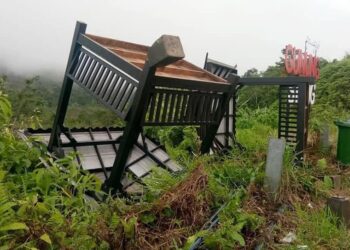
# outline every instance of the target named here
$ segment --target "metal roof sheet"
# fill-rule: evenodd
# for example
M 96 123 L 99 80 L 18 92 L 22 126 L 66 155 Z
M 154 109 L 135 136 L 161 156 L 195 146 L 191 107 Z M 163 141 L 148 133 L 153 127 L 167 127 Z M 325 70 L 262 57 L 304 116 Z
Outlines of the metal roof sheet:
M 69 131 L 69 138 L 66 133 L 61 133 L 60 139 L 62 148 L 65 154 L 72 152 L 77 152 L 78 156 L 76 159 L 77 163 L 84 169 L 94 173 L 103 181 L 108 177 L 116 156 L 119 145 L 118 139 L 124 132 L 118 128 L 98 128 L 96 129 L 73 129 Z M 131 193 L 137 193 L 142 192 L 142 186 L 139 182 L 146 176 L 150 175 L 152 168 L 160 167 L 154 159 L 158 159 L 166 169 L 172 173 L 175 173 L 182 170 L 182 167 L 172 160 L 162 147 L 147 137 L 142 138 L 141 134 L 128 159 L 126 167 L 127 171 L 122 182 L 125 191 Z M 29 130 L 25 132 L 29 136 L 34 136 L 39 138 L 44 144 L 48 144 L 51 130 Z

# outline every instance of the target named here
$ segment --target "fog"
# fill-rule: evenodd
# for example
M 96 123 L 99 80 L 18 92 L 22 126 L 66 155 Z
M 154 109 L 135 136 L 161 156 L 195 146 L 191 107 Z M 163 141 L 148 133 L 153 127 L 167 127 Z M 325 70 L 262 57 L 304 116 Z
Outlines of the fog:
M 142 44 L 150 45 L 162 34 L 180 35 L 187 59 L 199 66 L 203 65 L 206 51 L 211 58 L 233 65 L 237 64 L 240 74 L 253 67 L 263 70 L 278 60 L 285 45 L 290 43 L 303 49 L 307 36 L 320 44 L 318 55 L 330 60 L 343 57 L 350 48 L 350 33 L 347 29 L 350 25 L 350 0 L 322 0 L 318 1 L 298 0 L 293 1 L 273 0 L 266 1 L 256 0 L 222 0 L 218 1 L 208 0 L 154 0 L 142 1 L 130 0 L 126 1 L 114 0 L 62 0 L 58 1 L 42 0 L 1 0 L 0 31 L 0 73 L 13 72 L 20 74 L 32 74 L 36 72 L 53 71 L 60 75 L 64 70 L 76 20 L 87 23 L 87 33 L 99 35 Z

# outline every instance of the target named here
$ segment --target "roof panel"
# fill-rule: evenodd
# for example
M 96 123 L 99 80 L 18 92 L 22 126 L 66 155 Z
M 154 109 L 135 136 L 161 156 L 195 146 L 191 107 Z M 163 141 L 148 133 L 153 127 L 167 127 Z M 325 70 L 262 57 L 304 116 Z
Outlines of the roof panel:
M 78 133 L 74 133 L 74 137 L 76 141 L 81 142 L 86 141 L 90 141 L 92 140 L 90 135 L 89 132 L 76 132 Z
M 93 173 L 104 182 L 105 176 L 98 154 L 99 153 L 108 175 L 116 157 L 116 152 L 112 144 L 97 144 L 96 147 L 92 145 L 93 141 L 101 142 L 106 141 L 110 143 L 110 138 L 106 128 L 99 128 L 97 129 L 71 129 L 69 132 L 71 137 L 75 139 L 78 142 L 71 142 L 65 135 L 61 134 L 62 144 L 65 154 L 75 151 L 73 147 L 74 143 L 79 156 L 79 160 L 83 169 L 94 172 Z M 140 184 L 133 182 L 136 181 L 129 178 L 130 174 L 136 178 L 142 179 L 145 176 L 150 175 L 152 167 L 157 167 L 156 162 L 146 154 L 147 149 L 148 147 L 149 152 L 161 162 L 163 162 L 164 168 L 168 169 L 172 172 L 182 171 L 182 169 L 177 163 L 169 159 L 169 157 L 165 151 L 149 138 L 145 137 L 145 141 L 147 148 L 143 143 L 141 135 L 138 139 L 138 145 L 134 146 L 131 154 L 127 162 L 129 166 L 122 182 L 127 192 L 141 192 Z M 31 133 L 27 132 L 31 136 L 36 136 L 44 140 L 42 141 L 47 144 L 50 136 L 50 130 L 37 130 L 37 132 L 33 131 Z M 115 141 L 123 132 L 119 130 L 113 129 L 108 130 Z M 115 147 L 118 148 L 119 144 L 116 140 Z M 86 142 L 90 142 L 90 145 L 85 145 Z M 93 140 L 90 138 L 92 134 Z
M 182 170 L 182 169 L 175 161 L 171 160 L 169 160 L 166 164 L 173 172 L 177 172 Z
M 142 177 L 150 172 L 151 168 L 154 166 L 156 166 L 156 163 L 149 158 L 143 158 L 136 163 L 129 167 L 129 170 L 134 173 L 138 178 Z
M 110 138 L 108 134 L 109 133 L 103 132 L 94 132 L 93 135 L 94 139 L 97 140 L 109 140 Z
M 169 158 L 168 154 L 166 153 L 161 149 L 157 149 L 154 151 L 153 152 L 162 162 L 163 160 L 163 162 L 168 160 Z
M 82 147 L 77 147 L 77 151 L 79 152 L 79 157 L 82 165 L 85 170 L 90 170 L 101 169 L 102 167 L 95 150 L 93 146 L 86 146 Z
M 143 68 L 147 55 L 149 47 L 143 45 L 122 41 L 104 37 L 88 34 L 86 36 L 102 46 L 126 60 L 128 62 L 141 69 Z M 163 67 L 157 67 L 156 75 L 165 77 L 185 79 L 196 80 L 206 82 L 213 82 L 227 84 L 227 81 L 185 60 L 180 60 Z
M 149 151 L 150 150 L 152 150 L 158 146 L 151 140 L 147 138 L 145 138 L 146 143 L 147 143 Z
M 112 145 L 98 145 L 97 147 L 101 155 L 101 157 L 105 167 L 107 168 L 112 167 L 115 159 L 116 154 L 114 149 Z
M 123 134 L 123 132 L 121 131 L 111 131 L 110 133 L 113 140 L 115 140 Z

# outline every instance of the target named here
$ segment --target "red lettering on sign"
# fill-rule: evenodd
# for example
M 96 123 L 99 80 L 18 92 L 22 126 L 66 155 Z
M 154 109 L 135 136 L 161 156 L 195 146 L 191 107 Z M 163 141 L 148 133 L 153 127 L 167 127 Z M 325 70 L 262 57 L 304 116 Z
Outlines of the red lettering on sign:
M 314 77 L 315 79 L 319 79 L 319 58 L 308 53 L 296 48 L 289 44 L 289 45 L 286 46 L 285 51 L 285 68 L 288 74 L 290 74 L 300 76 Z
M 292 74 L 294 70 L 294 60 L 291 60 L 290 58 L 294 53 L 294 49 L 291 45 L 287 45 L 285 51 L 285 67 L 288 74 Z

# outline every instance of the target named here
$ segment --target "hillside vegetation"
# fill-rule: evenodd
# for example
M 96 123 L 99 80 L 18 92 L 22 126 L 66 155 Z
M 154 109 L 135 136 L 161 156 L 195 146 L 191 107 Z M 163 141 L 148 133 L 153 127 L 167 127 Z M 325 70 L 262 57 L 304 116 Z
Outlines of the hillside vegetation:
M 310 143 L 305 164 L 300 167 L 294 166 L 293 148 L 287 148 L 284 161 L 283 183 L 276 197 L 270 197 L 264 192 L 263 183 L 268 138 L 276 137 L 277 107 L 274 88 L 269 95 L 257 88 L 253 96 L 243 88 L 240 99 L 237 139 L 246 148 L 243 152 L 235 148 L 225 156 L 194 156 L 191 152 L 198 152 L 199 140 L 194 128 L 190 127 L 180 128 L 176 127 L 147 129 L 147 133 L 165 144 L 168 151 L 186 170 L 181 174 L 174 176 L 165 171 L 154 170 L 151 178 L 146 181 L 144 194 L 137 200 L 113 197 L 106 194 L 103 200 L 90 199 L 86 194 L 101 194 L 101 182 L 93 175 L 79 169 L 74 160 L 75 155 L 69 155 L 62 159 L 56 159 L 49 155 L 44 147 L 33 147 L 34 139 L 25 142 L 18 135 L 18 128 L 51 126 L 60 86 L 46 85 L 36 78 L 25 81 L 22 88 L 12 88 L 5 78 L 0 78 L 0 243 L 0 249 L 187 249 L 199 238 L 204 239 L 204 247 L 208 249 L 266 249 L 350 249 L 349 233 L 343 224 L 325 206 L 326 198 L 339 192 L 347 194 L 350 187 L 349 171 L 340 167 L 335 160 L 334 143 L 329 151 L 321 151 L 318 144 L 319 130 L 323 123 L 332 124 L 334 118 L 349 118 L 350 104 L 349 96 L 350 86 L 350 59 L 346 56 L 343 60 L 326 63 L 321 67 L 321 77 L 317 84 L 317 102 L 312 109 L 311 120 Z M 77 88 L 73 97 L 67 123 L 71 126 L 96 126 L 117 125 L 121 123 Z M 276 64 L 263 73 L 251 71 L 255 74 L 269 76 L 283 75 L 283 66 Z M 342 190 L 334 190 L 331 178 L 333 174 L 342 174 Z M 218 210 L 219 224 L 210 229 L 202 227 Z M 283 238 L 291 232 L 296 238 L 290 243 L 284 243 Z

